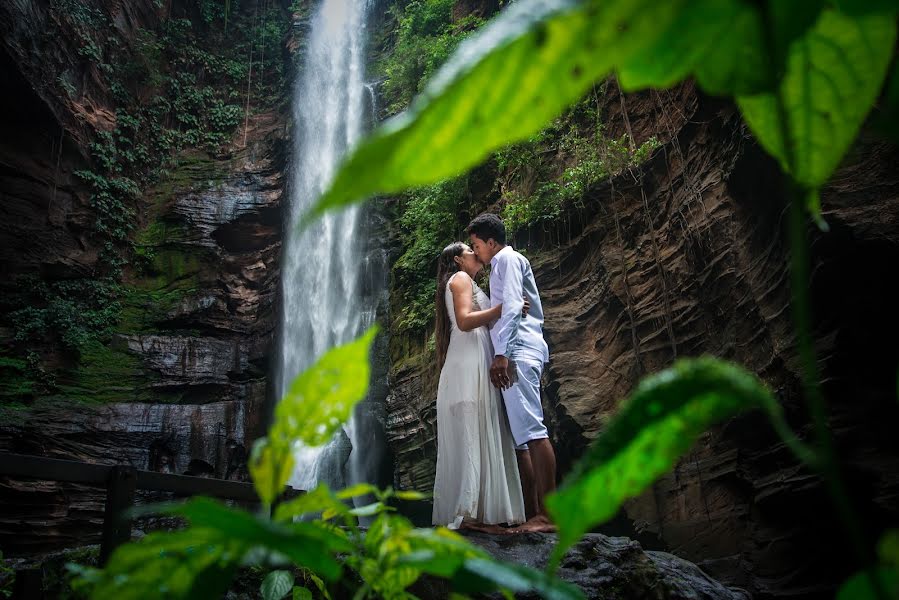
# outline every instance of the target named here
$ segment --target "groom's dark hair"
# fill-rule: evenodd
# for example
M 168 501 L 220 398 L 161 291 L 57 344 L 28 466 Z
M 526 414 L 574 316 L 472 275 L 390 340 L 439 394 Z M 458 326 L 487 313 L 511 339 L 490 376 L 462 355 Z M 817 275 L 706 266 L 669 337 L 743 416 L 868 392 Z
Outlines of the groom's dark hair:
M 506 245 L 506 234 L 505 227 L 501 219 L 497 215 L 490 213 L 485 213 L 476 217 L 471 221 L 466 230 L 467 234 L 471 235 L 473 234 L 482 240 L 486 241 L 492 238 L 499 244 Z

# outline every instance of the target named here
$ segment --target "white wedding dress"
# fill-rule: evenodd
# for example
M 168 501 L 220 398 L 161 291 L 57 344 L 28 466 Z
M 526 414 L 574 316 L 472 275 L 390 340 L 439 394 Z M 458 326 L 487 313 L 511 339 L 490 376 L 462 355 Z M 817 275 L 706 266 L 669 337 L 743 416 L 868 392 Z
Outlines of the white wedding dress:
M 437 397 L 437 429 L 438 447 L 432 523 L 458 529 L 463 520 L 475 520 L 487 524 L 517 524 L 525 521 L 523 499 L 514 446 L 501 393 L 490 383 L 489 366 L 494 355 L 488 327 L 480 327 L 468 332 L 460 331 L 456 322 L 452 293 L 448 282 L 444 296 L 451 324 L 451 335 L 445 363 L 440 374 Z M 473 282 L 473 311 L 490 308 L 489 297 Z

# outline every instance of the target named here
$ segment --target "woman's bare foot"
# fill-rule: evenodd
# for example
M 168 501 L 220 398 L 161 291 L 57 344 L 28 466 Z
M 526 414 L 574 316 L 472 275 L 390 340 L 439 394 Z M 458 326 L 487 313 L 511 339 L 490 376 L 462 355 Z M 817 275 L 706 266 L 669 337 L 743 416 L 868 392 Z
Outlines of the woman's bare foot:
M 514 533 L 512 529 L 503 527 L 499 525 L 486 524 L 476 521 L 463 521 L 460 527 L 461 530 L 469 530 L 492 534 L 507 535 Z
M 557 527 L 544 515 L 537 515 L 513 530 L 516 533 L 526 533 L 531 532 L 552 533 L 557 531 Z

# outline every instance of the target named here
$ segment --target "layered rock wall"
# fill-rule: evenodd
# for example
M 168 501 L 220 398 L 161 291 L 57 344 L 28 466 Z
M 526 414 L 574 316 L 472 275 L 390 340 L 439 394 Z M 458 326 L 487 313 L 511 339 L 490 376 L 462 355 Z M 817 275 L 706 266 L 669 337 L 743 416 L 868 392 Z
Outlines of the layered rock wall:
M 245 480 L 248 445 L 263 431 L 277 314 L 286 120 L 280 97 L 259 104 L 254 96 L 250 115 L 231 139 L 213 151 L 208 146 L 183 149 L 170 168 L 144 188 L 134 203 L 133 255 L 125 254 L 114 332 L 71 353 L 49 341 L 37 349 L 39 371 L 54 375 L 44 391 L 29 383 L 9 384 L 18 371 L 5 371 L 0 423 L 0 450 L 108 464 L 125 463 L 143 469 Z M 178 18 L 190 17 L 191 3 L 82 1 L 67 3 L 2 3 L 0 16 L 3 93 L 0 114 L 0 212 L 0 259 L 4 300 L 0 341 L 4 369 L 24 363 L 22 346 L 9 316 L 27 280 L 47 284 L 94 277 L 104 241 L 95 234 L 97 214 L 88 185 L 75 172 L 96 167 L 91 145 L 102 132 L 115 131 L 118 105 L 101 65 L 85 56 L 85 36 L 58 21 L 61 10 L 97 11 L 113 25 L 104 42 L 116 48 L 136 46 L 144 34 Z M 36 553 L 67 544 L 97 542 L 103 502 L 102 492 L 73 485 L 0 479 L 0 535 L 6 555 Z M 266 58 L 270 63 L 291 60 L 287 52 Z M 136 95 L 159 93 L 137 83 Z

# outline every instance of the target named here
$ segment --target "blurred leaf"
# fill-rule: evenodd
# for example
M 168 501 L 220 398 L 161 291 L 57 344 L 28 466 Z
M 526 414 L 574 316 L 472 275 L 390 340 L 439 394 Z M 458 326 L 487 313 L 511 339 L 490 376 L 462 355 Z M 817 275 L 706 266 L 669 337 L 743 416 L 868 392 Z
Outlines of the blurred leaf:
M 361 517 L 372 516 L 388 511 L 392 509 L 384 504 L 385 503 L 379 501 L 349 510 L 350 514 Z
M 312 592 L 308 589 L 304 587 L 294 587 L 292 591 L 292 600 L 313 600 Z
M 416 491 L 412 490 L 402 490 L 394 492 L 394 496 L 400 500 L 411 501 L 419 501 L 428 499 L 430 496 L 421 492 Z
M 890 14 L 894 15 L 899 12 L 899 0 L 866 0 L 862 1 L 856 0 L 835 0 L 835 4 L 838 10 L 847 14 L 854 15 L 859 15 L 876 13 L 881 14 Z
M 297 517 L 319 513 L 327 513 L 329 518 L 341 514 L 348 514 L 349 508 L 334 496 L 325 484 L 321 484 L 313 490 L 278 505 L 275 511 L 274 519 L 279 522 L 290 521 Z M 324 515 L 322 519 L 327 520 Z
M 389 193 L 446 179 L 479 163 L 494 150 L 539 131 L 546 123 L 583 95 L 595 81 L 608 74 L 616 63 L 621 64 L 634 52 L 649 47 L 673 22 L 690 0 L 611 0 L 583 2 L 572 0 L 520 0 L 512 4 L 482 30 L 466 39 L 405 113 L 385 123 L 347 159 L 328 190 L 306 219 L 327 209 L 353 202 L 375 193 Z
M 284 489 L 292 473 L 295 461 L 290 444 L 283 441 L 277 445 L 272 443 L 268 438 L 264 437 L 259 439 L 254 443 L 248 463 L 248 467 L 257 493 L 264 504 L 271 505 Z
M 329 441 L 335 431 L 349 419 L 355 406 L 367 393 L 370 373 L 369 358 L 370 347 L 379 329 L 375 326 L 353 342 L 331 349 L 294 380 L 286 394 L 275 408 L 273 423 L 267 437 L 257 441 L 251 454 L 249 467 L 257 492 L 264 503 L 271 505 L 283 489 L 292 473 L 294 463 L 293 448 L 298 440 L 308 446 L 319 446 Z
M 477 558 L 490 559 L 490 555 L 481 549 L 471 544 L 463 537 L 443 527 L 435 529 L 414 529 L 406 532 L 410 550 L 399 557 L 399 563 L 412 566 L 421 571 L 444 578 L 450 578 L 461 568 L 465 560 L 469 558 Z
M 702 88 L 709 93 L 735 95 L 757 93 L 772 89 L 781 77 L 790 44 L 814 23 L 825 3 L 821 0 L 793 0 L 786 2 L 779 0 L 766 0 L 754 3 L 738 1 L 732 3 L 728 14 L 723 14 L 726 9 L 722 5 L 714 9 L 710 6 L 696 6 L 699 20 L 706 16 L 729 19 L 727 27 L 717 29 L 718 43 L 699 60 L 695 70 L 697 80 Z M 683 30 L 672 29 L 670 34 L 676 38 Z M 697 32 L 700 39 L 705 35 L 700 28 Z M 688 38 L 697 37 L 691 32 Z M 714 26 L 708 23 L 705 28 Z
M 367 393 L 370 375 L 369 358 L 370 348 L 379 328 L 375 325 L 355 341 L 329 350 L 312 366 L 294 380 L 285 396 L 276 406 L 273 424 L 268 437 L 274 441 L 292 443 L 298 440 L 309 446 L 319 446 L 329 441 L 335 431 L 349 419 L 356 404 L 363 399 Z
M 780 162 L 782 169 L 804 188 L 818 188 L 826 182 L 855 138 L 864 119 L 881 89 L 892 54 L 896 35 L 896 20 L 890 16 L 871 15 L 852 17 L 829 9 L 822 12 L 817 23 L 790 47 L 786 73 L 776 92 L 739 96 L 737 100 L 744 117 L 762 146 Z
M 518 593 L 525 592 L 535 592 L 547 600 L 580 600 L 584 598 L 583 593 L 577 586 L 550 576 L 543 572 L 521 565 L 506 563 L 480 558 L 470 558 L 465 560 L 462 567 L 453 578 L 454 590 L 464 593 L 488 592 L 498 588 Z
M 836 600 L 894 600 L 899 599 L 899 571 L 884 567 L 878 567 L 857 573 L 848 579 L 840 588 L 837 593 Z M 877 591 L 872 580 L 875 576 L 879 581 L 878 587 L 887 594 L 886 599 Z
M 192 529 L 183 531 L 150 533 L 138 542 L 122 545 L 112 555 L 103 570 L 84 569 L 73 583 L 73 588 L 89 592 L 89 597 L 97 599 L 115 598 L 125 600 L 136 599 L 202 598 L 221 599 L 221 578 L 225 584 L 230 583 L 231 568 L 239 562 L 244 553 L 238 544 L 228 543 L 216 530 Z M 219 576 L 219 585 L 201 585 L 216 581 L 209 574 Z
M 260 590 L 263 600 L 280 600 L 290 593 L 294 585 L 294 577 L 291 572 L 284 570 L 276 570 L 269 573 L 261 583 Z M 296 598 L 296 589 L 294 589 L 293 597 Z
M 899 570 L 899 529 L 890 529 L 884 533 L 878 543 L 878 557 L 881 562 L 894 568 Z
M 594 526 L 613 517 L 624 501 L 639 494 L 657 478 L 671 469 L 681 455 L 693 445 L 698 435 L 715 423 L 750 408 L 765 407 L 770 414 L 779 414 L 780 408 L 765 386 L 753 375 L 735 365 L 711 357 L 679 361 L 672 367 L 642 380 L 630 398 L 624 402 L 609 424 L 569 475 L 560 490 L 546 500 L 553 521 L 559 526 L 559 541 L 553 553 L 552 564 L 558 564 L 568 547 Z
M 380 496 L 380 491 L 377 486 L 367 483 L 359 483 L 336 492 L 336 497 L 340 499 L 349 499 L 355 497 L 371 494 L 371 495 Z
M 352 549 L 344 537 L 329 532 L 325 529 L 308 523 L 300 523 L 288 528 L 273 522 L 257 518 L 244 511 L 231 509 L 207 498 L 196 498 L 182 505 L 170 508 L 167 512 L 184 516 L 194 525 L 189 531 L 200 529 L 214 531 L 223 540 L 242 544 L 247 549 L 258 546 L 283 554 L 292 561 L 315 571 L 326 579 L 333 580 L 340 574 L 340 565 L 332 555 L 336 552 Z
M 698 82 L 705 91 L 715 94 L 739 94 L 756 93 L 771 89 L 777 81 L 788 45 L 813 24 L 823 5 L 822 0 L 796 0 L 786 3 L 779 0 L 751 3 L 735 0 L 695 0 L 678 12 L 676 19 L 661 36 L 619 65 L 618 73 L 623 90 L 630 90 L 651 87 L 668 87 L 695 73 Z M 766 26 L 772 27 L 771 38 L 778 43 L 773 55 L 766 54 Z M 766 23 L 761 7 L 770 15 L 770 23 Z

